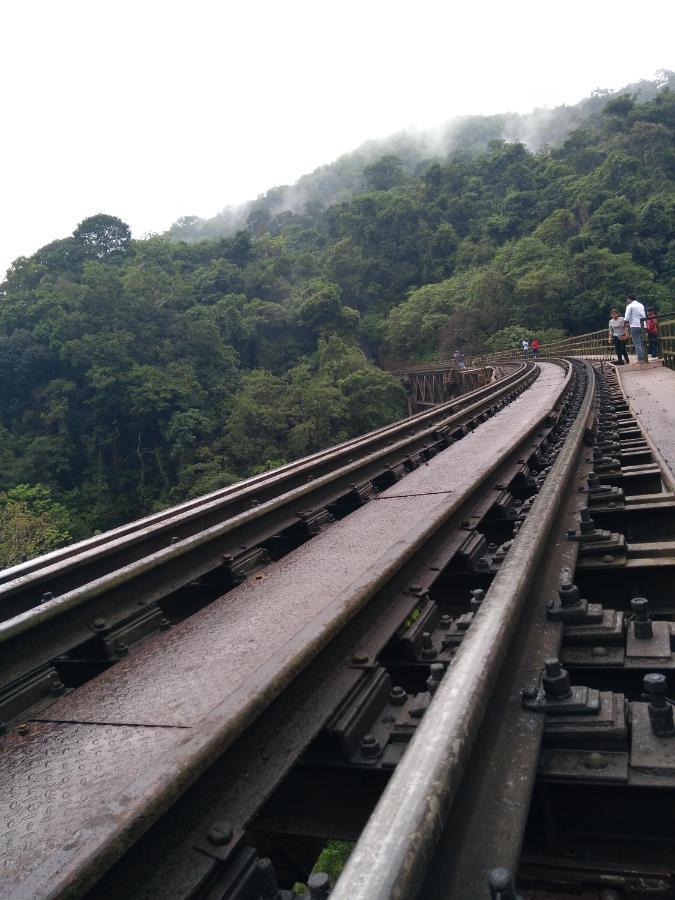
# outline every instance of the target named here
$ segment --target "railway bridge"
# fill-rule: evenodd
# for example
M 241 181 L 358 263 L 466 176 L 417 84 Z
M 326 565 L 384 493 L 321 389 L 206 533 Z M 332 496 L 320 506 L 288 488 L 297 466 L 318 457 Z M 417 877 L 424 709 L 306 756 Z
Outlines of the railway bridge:
M 455 360 L 424 365 L 401 367 L 394 370 L 394 374 L 398 375 L 406 389 L 409 415 L 413 415 L 422 410 L 437 405 L 482 386 L 490 381 L 493 376 L 493 367 L 488 365 L 480 365 L 468 367 L 459 365 Z
M 675 372 L 666 365 L 616 367 L 598 334 L 545 349 L 537 362 L 507 354 L 471 361 L 462 394 L 446 399 L 457 370 L 432 372 L 447 393 L 416 395 L 421 411 L 387 427 L 0 573 L 0 788 L 1 897 L 250 900 L 354 900 L 480 898 L 639 900 L 675 897 L 675 390 Z M 339 878 L 322 851 L 331 840 L 352 851 Z

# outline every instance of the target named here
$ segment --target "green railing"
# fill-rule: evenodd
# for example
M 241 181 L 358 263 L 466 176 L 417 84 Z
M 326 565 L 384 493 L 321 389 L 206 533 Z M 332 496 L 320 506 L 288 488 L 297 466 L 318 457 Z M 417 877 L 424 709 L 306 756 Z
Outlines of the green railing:
M 675 370 L 675 316 L 669 316 L 668 318 L 660 319 L 658 326 L 658 339 L 659 355 L 663 360 L 663 364 L 671 369 Z
M 541 345 L 538 352 L 538 358 L 570 356 L 578 356 L 593 359 L 607 359 L 616 358 L 614 345 L 608 341 L 608 328 L 572 337 L 552 343 Z M 665 365 L 675 370 L 675 315 L 659 319 L 658 345 L 659 355 Z M 476 366 L 523 360 L 526 356 L 521 348 L 467 357 L 466 365 Z M 648 359 L 647 353 L 648 347 L 647 333 L 643 321 L 641 334 L 644 359 Z M 628 344 L 629 353 L 635 353 L 633 342 L 629 337 Z M 527 359 L 534 358 L 533 351 L 529 349 Z

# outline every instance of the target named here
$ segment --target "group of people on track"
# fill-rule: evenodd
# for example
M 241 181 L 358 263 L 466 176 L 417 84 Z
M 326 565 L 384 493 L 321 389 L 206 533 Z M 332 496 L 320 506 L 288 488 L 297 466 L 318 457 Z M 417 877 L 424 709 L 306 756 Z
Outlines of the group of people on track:
M 649 353 L 654 359 L 658 354 L 658 346 L 657 342 L 658 326 L 655 309 L 651 306 L 645 311 L 644 305 L 638 301 L 635 294 L 630 294 L 626 296 L 627 304 L 623 317 L 617 308 L 613 308 L 610 314 L 608 338 L 608 343 L 614 345 L 619 365 L 629 364 L 628 347 L 628 341 L 632 340 L 636 355 L 638 364 L 646 363 L 645 354 L 642 342 L 641 324 L 644 319 L 649 345 Z
M 522 346 L 524 357 L 526 360 L 531 356 L 536 359 L 538 358 L 540 343 L 536 337 L 531 340 L 525 338 L 522 342 Z

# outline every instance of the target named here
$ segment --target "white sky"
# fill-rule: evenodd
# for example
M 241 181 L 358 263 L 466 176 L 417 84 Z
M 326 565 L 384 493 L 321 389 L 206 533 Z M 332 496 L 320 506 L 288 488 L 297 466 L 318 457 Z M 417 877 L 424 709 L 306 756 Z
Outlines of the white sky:
M 250 199 L 272 186 L 289 182 L 370 138 L 383 136 L 409 125 L 433 126 L 461 113 L 487 114 L 576 102 L 597 87 L 616 88 L 675 65 L 675 3 L 663 0 L 641 6 L 625 0 L 568 0 L 563 4 L 534 0 L 481 0 L 465 3 L 435 0 L 345 0 L 329 3 L 318 0 L 187 0 L 4 0 L 0 4 L 0 115 L 2 119 L 0 177 L 0 273 L 17 255 L 28 255 L 47 242 L 70 234 L 80 220 L 99 211 L 118 216 L 130 224 L 135 237 L 165 229 L 180 215 L 211 216 L 226 206 Z

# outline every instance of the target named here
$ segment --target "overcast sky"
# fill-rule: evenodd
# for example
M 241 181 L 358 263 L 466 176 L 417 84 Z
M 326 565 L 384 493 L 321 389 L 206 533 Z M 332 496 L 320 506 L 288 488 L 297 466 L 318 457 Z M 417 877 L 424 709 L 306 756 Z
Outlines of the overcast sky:
M 165 229 L 180 215 L 211 216 L 224 207 L 255 197 L 271 186 L 290 182 L 369 138 L 384 136 L 406 126 L 433 126 L 461 113 L 529 112 L 533 107 L 574 103 L 598 87 L 616 88 L 675 65 L 675 4 L 667 0 L 640 5 L 619 0 L 568 0 L 564 4 L 525 0 L 456 3 L 433 0 L 343 0 L 329 3 L 318 0 L 191 0 L 179 3 L 166 0 L 5 0 L 0 5 L 1 56 L 0 269 L 55 238 L 67 236 L 84 217 L 103 211 L 129 222 L 135 237 Z

